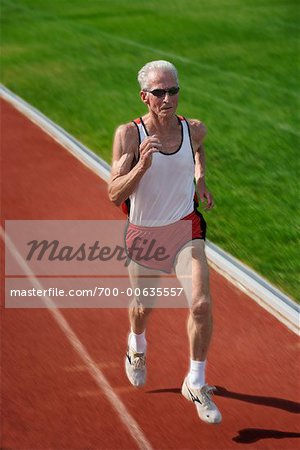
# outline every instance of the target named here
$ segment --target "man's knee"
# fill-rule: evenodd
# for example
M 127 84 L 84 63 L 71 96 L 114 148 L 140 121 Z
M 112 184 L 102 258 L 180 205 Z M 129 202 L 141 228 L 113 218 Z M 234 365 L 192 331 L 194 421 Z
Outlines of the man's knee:
M 193 303 L 193 304 L 190 309 L 190 313 L 196 323 L 203 323 L 209 321 L 207 320 L 211 320 L 212 312 L 211 302 L 207 299 L 202 299 Z

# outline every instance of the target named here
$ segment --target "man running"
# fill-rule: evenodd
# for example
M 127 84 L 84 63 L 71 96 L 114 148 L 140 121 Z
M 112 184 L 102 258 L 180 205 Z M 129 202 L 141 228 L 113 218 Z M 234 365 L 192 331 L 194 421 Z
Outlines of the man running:
M 190 347 L 190 368 L 182 386 L 182 395 L 195 404 L 200 419 L 208 423 L 219 423 L 222 419 L 221 414 L 212 399 L 212 392 L 214 388 L 207 385 L 205 377 L 206 360 L 212 333 L 212 315 L 208 266 L 205 254 L 205 239 L 206 225 L 202 216 L 195 208 L 195 183 L 199 198 L 208 210 L 213 207 L 213 199 L 205 184 L 205 156 L 203 142 L 206 132 L 205 126 L 199 120 L 189 119 L 176 115 L 179 95 L 179 85 L 177 71 L 173 64 L 166 61 L 151 61 L 138 72 L 138 80 L 141 88 L 140 97 L 149 111 L 142 117 L 119 127 L 116 132 L 113 147 L 113 159 L 109 192 L 110 199 L 117 205 L 127 204 L 129 220 L 126 236 L 127 251 L 131 259 L 129 266 L 129 274 L 132 286 L 140 288 L 158 286 L 160 274 L 174 270 L 183 287 L 190 306 L 187 328 Z M 142 295 L 135 298 L 129 313 L 131 330 L 128 339 L 128 347 L 125 365 L 127 376 L 132 385 L 139 387 L 144 385 L 146 380 L 146 355 L 147 343 L 145 335 L 146 326 L 153 306 Z M 136 248 L 136 243 L 156 242 L 165 244 L 156 249 L 166 248 L 166 254 L 151 260 L 138 258 L 132 249 Z M 191 225 L 191 232 L 179 231 L 179 226 L 188 221 Z M 185 280 L 183 270 L 188 270 L 191 275 L 191 288 Z

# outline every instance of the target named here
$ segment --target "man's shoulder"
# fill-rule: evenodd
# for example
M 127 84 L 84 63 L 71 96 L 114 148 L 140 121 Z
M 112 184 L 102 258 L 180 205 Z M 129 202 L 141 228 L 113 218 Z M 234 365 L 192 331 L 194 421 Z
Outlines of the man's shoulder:
M 205 136 L 207 132 L 207 129 L 205 125 L 201 120 L 195 119 L 189 119 L 191 118 L 187 119 L 190 129 L 191 133 L 193 139 L 203 139 Z
M 116 133 L 125 134 L 132 134 L 134 130 L 135 134 L 136 134 L 136 126 L 133 121 L 130 122 L 122 124 L 119 125 L 116 130 Z
M 120 136 L 122 140 L 130 141 L 134 141 L 133 142 L 137 141 L 138 137 L 136 126 L 133 122 L 133 121 L 127 123 L 119 125 L 116 130 L 115 134 Z

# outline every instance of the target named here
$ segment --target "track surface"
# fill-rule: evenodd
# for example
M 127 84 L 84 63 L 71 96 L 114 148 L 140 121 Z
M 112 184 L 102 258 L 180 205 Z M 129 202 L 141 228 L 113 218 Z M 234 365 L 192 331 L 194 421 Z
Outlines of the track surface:
M 208 365 L 208 382 L 219 387 L 216 400 L 223 414 L 223 423 L 218 426 L 208 426 L 199 421 L 193 404 L 186 401 L 180 394 L 180 387 L 188 365 L 188 347 L 185 329 L 187 311 L 178 309 L 155 310 L 147 332 L 148 342 L 148 383 L 141 391 L 130 387 L 122 369 L 128 329 L 127 311 L 119 309 L 95 309 L 61 310 L 61 312 L 141 429 L 154 449 L 283 449 L 296 450 L 300 445 L 298 361 L 299 343 L 298 337 L 214 271 L 210 272 L 214 305 L 215 329 Z M 137 444 L 106 397 L 94 381 L 48 310 L 44 309 L 2 309 L 2 449 L 136 449 Z M 56 142 L 7 103 L 2 101 L 2 176 L 2 219 L 74 219 L 91 220 L 124 218 L 121 212 L 108 201 L 105 183 L 77 160 Z M 213 227 L 213 215 L 209 221 Z

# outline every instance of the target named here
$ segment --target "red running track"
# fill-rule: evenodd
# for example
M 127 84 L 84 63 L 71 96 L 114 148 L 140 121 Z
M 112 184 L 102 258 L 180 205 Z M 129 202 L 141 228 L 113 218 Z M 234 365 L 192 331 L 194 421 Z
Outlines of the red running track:
M 218 274 L 211 270 L 212 293 L 214 300 L 215 331 L 209 356 L 208 382 L 219 387 L 216 400 L 223 414 L 223 423 L 217 426 L 207 425 L 198 420 L 193 404 L 186 401 L 180 394 L 180 387 L 188 365 L 188 347 L 185 329 L 187 311 L 181 309 L 155 310 L 148 329 L 148 384 L 139 391 L 129 385 L 123 371 L 123 365 L 128 327 L 126 310 L 117 309 L 65 309 L 60 311 L 111 385 L 154 449 L 202 450 L 261 449 L 299 449 L 299 391 L 298 372 L 299 338 L 259 306 Z M 137 449 L 137 444 L 103 392 L 97 385 L 49 311 L 45 309 L 6 309 L 2 308 L 2 437 L 1 448 L 9 449 Z M 122 213 L 108 201 L 105 183 L 39 128 L 8 104 L 2 100 L 2 194 L 2 220 L 35 219 L 124 219 Z M 210 220 L 213 227 L 213 215 Z

